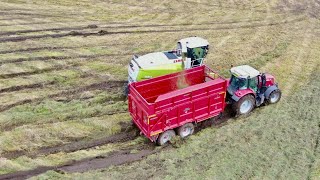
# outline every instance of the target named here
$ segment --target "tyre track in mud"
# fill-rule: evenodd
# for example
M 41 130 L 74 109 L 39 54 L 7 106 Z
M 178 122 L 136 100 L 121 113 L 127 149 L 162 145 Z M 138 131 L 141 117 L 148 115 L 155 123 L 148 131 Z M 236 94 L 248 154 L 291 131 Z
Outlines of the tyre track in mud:
M 0 54 L 19 53 L 22 52 L 30 52 L 46 50 L 61 50 L 70 49 L 87 48 L 94 48 L 92 47 L 106 48 L 116 46 L 131 46 L 135 44 L 133 43 L 115 43 L 113 44 L 109 44 L 97 45 L 93 45 L 75 46 L 52 46 L 38 47 L 22 49 L 8 50 L 6 50 L 0 51 Z M 111 56 L 114 54 L 110 54 Z
M 0 79 L 9 79 L 21 76 L 27 76 L 39 74 L 51 72 L 59 70 L 62 70 L 71 69 L 77 66 L 78 65 L 69 66 L 57 65 L 49 68 L 39 69 L 33 71 L 23 72 L 14 73 L 6 74 L 0 74 Z M 1 89 L 0 92 L 1 94 Z
M 173 32 L 198 31 L 217 30 L 238 29 L 253 28 L 260 27 L 273 26 L 303 21 L 306 18 L 302 17 L 304 18 L 299 18 L 292 20 L 287 20 L 279 22 L 275 22 L 262 24 L 248 25 L 244 25 L 232 27 L 226 27 L 204 28 L 200 28 L 180 29 L 158 30 L 145 30 L 123 31 L 114 31 L 100 30 L 97 32 L 81 32 L 73 31 L 65 33 L 50 34 L 42 35 L 20 36 L 18 37 L 0 38 L 0 43 L 7 42 L 18 42 L 28 40 L 46 38 L 59 38 L 71 36 L 81 36 L 85 37 L 90 36 L 102 36 L 106 35 L 123 34 L 133 34 L 154 33 L 160 33 Z M 204 25 L 206 24 L 201 24 Z
M 39 167 L 35 169 L 27 171 L 21 171 L 9 174 L 0 175 L 0 179 L 10 179 L 14 178 L 19 179 L 29 178 L 46 172 L 46 171 L 53 170 L 59 173 L 66 173 L 84 172 L 92 170 L 107 168 L 111 166 L 115 166 L 129 163 L 141 160 L 149 155 L 153 154 L 172 148 L 172 146 L 168 145 L 158 149 L 157 150 L 152 142 L 148 144 L 142 144 L 132 147 L 128 149 L 121 149 L 117 151 L 114 151 L 105 155 L 101 155 L 91 158 L 87 158 L 77 161 L 72 161 L 59 166 L 53 166 Z M 227 107 L 230 109 L 225 112 L 221 118 L 209 120 L 199 123 L 195 130 L 195 133 L 199 133 L 203 129 L 207 128 L 213 125 L 216 127 L 220 127 L 226 124 L 233 116 L 229 112 L 231 107 Z M 134 135 L 130 135 L 125 132 L 122 134 L 121 132 L 118 138 L 122 136 L 129 139 L 124 140 L 127 141 L 134 139 L 138 136 L 136 131 Z M 66 152 L 64 150 L 58 147 L 53 147 L 54 150 L 44 150 L 48 152 L 52 151 L 53 153 L 62 152 L 60 151 Z M 110 141 L 102 141 L 102 144 L 99 143 L 95 145 L 98 146 L 104 145 L 105 142 L 110 144 Z M 69 148 L 73 151 L 81 150 L 82 147 L 79 148 Z M 140 151 L 137 153 L 131 153 L 131 151 L 137 149 Z M 87 143 L 90 144 L 87 149 L 95 146 L 91 146 L 95 143 Z
M 52 85 L 55 84 L 55 81 L 50 81 L 48 82 L 36 83 L 25 85 L 14 86 L 6 88 L 0 89 L 0 94 L 3 93 L 12 92 L 19 91 L 23 90 L 28 89 L 43 88 L 48 85 Z
M 123 25 L 113 26 L 101 24 L 95 25 L 97 24 L 93 24 L 85 26 L 64 27 L 58 28 L 39 29 L 33 30 L 20 30 L 16 31 L 0 32 L 0 36 L 8 35 L 12 35 L 26 33 L 42 32 L 51 31 L 62 31 L 75 30 L 73 31 L 80 30 L 92 29 L 101 28 L 107 28 L 111 29 L 124 28 L 132 28 L 151 27 L 174 27 L 187 26 L 202 25 L 204 24 L 187 23 L 183 23 L 181 24 L 155 24 L 135 25 Z M 238 21 L 214 22 L 204 23 L 206 24 L 211 25 L 218 24 L 216 25 L 223 24 L 232 24 L 243 23 L 258 22 L 262 22 L 265 20 L 254 20 L 248 19 L 246 20 Z
M 126 113 L 129 111 L 125 110 L 116 110 L 112 111 L 104 112 L 99 112 L 97 111 L 92 113 L 88 116 L 84 116 L 83 118 L 90 118 L 106 116 L 106 115 L 111 116 L 113 115 Z M 21 126 L 27 125 L 31 125 L 35 122 L 31 122 L 25 123 L 27 122 L 23 122 L 19 123 L 11 124 L 7 125 L 3 125 L 0 127 L 0 131 L 3 132 L 12 131 L 12 130 Z M 79 117 L 69 116 L 64 119 L 55 121 L 53 120 L 41 123 L 41 126 L 50 124 L 59 123 L 67 121 L 70 121 L 79 120 Z M 117 102 L 123 101 L 124 100 L 119 100 L 113 103 L 106 103 L 103 105 L 108 105 L 113 104 Z M 17 152 L 19 153 L 13 152 L 8 152 L 8 154 L 19 154 L 20 151 Z M 12 158 L 13 157 L 9 155 L 8 157 Z M 26 151 L 21 151 L 24 152 Z
M 121 143 L 129 141 L 134 139 L 139 136 L 138 135 L 137 130 L 132 127 L 128 127 L 128 123 L 120 124 L 122 125 L 120 133 L 114 135 L 103 137 L 102 138 L 87 140 L 89 139 L 83 138 L 79 139 L 76 141 L 65 144 L 53 146 L 46 147 L 42 147 L 38 149 L 31 152 L 29 151 L 14 151 L 2 153 L 2 157 L 9 159 L 13 159 L 17 158 L 21 156 L 26 156 L 31 158 L 35 158 L 38 156 L 45 156 L 51 154 L 59 153 L 60 152 L 69 153 L 77 151 L 82 150 L 93 148 L 95 147 L 113 143 Z
M 68 172 L 72 173 L 73 172 L 85 172 L 85 171 L 98 169 L 107 168 L 111 166 L 120 165 L 129 163 L 140 160 L 144 158 L 149 155 L 153 154 L 160 151 L 153 148 L 142 149 L 135 153 L 131 153 L 132 149 L 140 148 L 138 147 L 132 147 L 129 149 L 123 149 L 91 158 L 88 158 L 77 161 L 71 161 L 62 165 L 58 166 L 47 166 L 39 167 L 33 170 L 26 171 L 22 171 L 10 174 L 0 175 L 0 179 L 25 179 L 47 172 L 45 171 L 53 170 L 57 172 L 63 173 Z
M 56 15 L 50 14 L 35 13 L 33 12 L 14 12 L 0 11 L 0 15 L 8 15 L 12 16 L 13 15 L 23 16 L 34 17 L 38 18 L 47 17 L 64 17 L 62 18 L 73 16 L 79 16 L 79 14 L 68 14 L 60 15 L 54 14 Z
M 113 54 L 105 54 L 91 55 L 87 55 L 69 56 L 44 56 L 25 58 L 9 59 L 5 61 L 0 61 L 0 66 L 6 64 L 14 63 L 18 63 L 30 61 L 44 61 L 61 60 L 74 59 L 78 59 L 78 62 L 90 59 L 98 58 L 103 57 L 117 57 L 130 56 L 137 53 L 131 53 Z M 143 54 L 149 52 L 137 52 Z M 5 78 L 3 74 L 2 76 L 1 74 L 0 77 L 3 76 L 3 78 Z
M 67 31 L 74 30 L 74 31 L 78 30 L 95 29 L 99 27 L 96 25 L 88 25 L 86 26 L 80 26 L 68 27 L 52 28 L 36 30 L 24 30 L 12 31 L 4 32 L 0 32 L 0 36 L 4 36 L 20 34 L 27 33 L 41 32 L 54 31 L 52 32 L 57 31 Z
M 17 106 L 29 103 L 33 103 L 40 102 L 47 98 L 54 98 L 62 96 L 65 96 L 91 90 L 95 90 L 99 89 L 102 90 L 106 90 L 111 89 L 115 87 L 122 87 L 128 82 L 124 81 L 103 81 L 105 82 L 96 83 L 86 86 L 78 88 L 74 88 L 67 90 L 54 94 L 48 95 L 48 96 L 30 99 L 25 99 L 21 101 L 16 102 L 11 104 L 3 105 L 0 106 L 0 112 L 3 112 Z

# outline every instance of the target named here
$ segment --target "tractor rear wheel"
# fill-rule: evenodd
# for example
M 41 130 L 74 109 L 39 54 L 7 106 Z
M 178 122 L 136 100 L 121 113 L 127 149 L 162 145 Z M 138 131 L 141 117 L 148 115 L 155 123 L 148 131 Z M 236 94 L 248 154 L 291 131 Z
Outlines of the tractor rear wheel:
M 168 130 L 164 132 L 160 134 L 160 135 L 157 140 L 157 144 L 161 146 L 167 143 L 168 142 L 176 135 L 174 130 Z
M 240 101 L 234 103 L 233 108 L 236 114 L 236 116 L 247 115 L 252 111 L 255 105 L 255 101 L 253 96 L 251 95 L 247 95 L 243 97 L 239 100 Z
M 272 94 L 270 94 L 268 99 L 267 100 L 268 104 L 273 104 L 278 102 L 281 98 L 281 91 L 278 89 L 275 90 L 270 93 Z
M 185 124 L 178 128 L 177 131 L 178 135 L 182 138 L 184 138 L 192 134 L 193 134 L 194 130 L 194 125 L 192 123 L 189 123 Z

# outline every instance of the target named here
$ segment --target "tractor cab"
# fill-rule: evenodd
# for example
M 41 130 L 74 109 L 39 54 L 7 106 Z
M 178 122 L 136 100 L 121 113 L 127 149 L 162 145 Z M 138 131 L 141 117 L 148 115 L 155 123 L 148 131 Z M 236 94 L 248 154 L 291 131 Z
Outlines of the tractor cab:
M 229 87 L 228 89 L 229 93 L 233 95 L 235 92 L 243 90 L 250 90 L 255 93 L 258 91 L 258 82 L 260 78 L 260 72 L 253 68 L 247 65 L 243 65 L 245 66 L 240 66 L 232 68 L 230 70 L 232 75 L 231 76 Z
M 234 105 L 240 107 L 235 107 L 239 112 L 236 114 L 247 114 L 252 110 L 254 106 L 259 106 L 265 102 L 271 103 L 275 103 L 279 101 L 281 96 L 281 93 L 276 83 L 275 84 L 275 79 L 272 75 L 268 74 L 261 73 L 257 70 L 247 65 L 242 65 L 244 66 L 239 66 L 231 68 L 230 73 L 231 71 L 231 76 L 228 87 L 228 100 L 238 102 Z

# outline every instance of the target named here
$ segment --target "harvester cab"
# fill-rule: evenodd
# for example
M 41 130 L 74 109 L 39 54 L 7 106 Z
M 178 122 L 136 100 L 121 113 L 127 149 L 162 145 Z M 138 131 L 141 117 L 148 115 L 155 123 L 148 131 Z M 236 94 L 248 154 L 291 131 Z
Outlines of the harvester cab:
M 209 49 L 209 45 L 208 41 L 202 38 L 198 37 L 188 37 L 190 38 L 181 39 L 177 44 L 177 49 L 170 51 L 158 52 L 150 53 L 140 56 L 134 55 L 129 64 L 128 71 L 129 76 L 128 79 L 129 83 L 140 81 L 145 79 L 149 79 L 155 77 L 181 71 L 185 69 L 189 69 L 195 67 L 203 65 L 204 61 Z
M 204 58 L 205 58 L 209 50 L 209 45 L 208 41 L 198 37 L 190 37 L 180 40 L 177 44 L 177 51 L 179 56 L 183 59 L 183 63 L 184 69 L 189 69 L 195 67 L 197 67 L 203 65 Z
M 271 104 L 279 101 L 281 97 L 281 92 L 278 87 L 277 83 L 275 83 L 275 79 L 272 75 L 268 74 L 261 73 L 257 70 L 247 65 L 242 65 L 244 66 L 239 66 L 231 68 L 231 77 L 229 82 L 228 91 L 228 100 L 232 102 L 233 100 L 233 107 L 237 114 L 238 115 L 249 114 L 254 107 L 255 106 L 259 106 L 266 102 Z

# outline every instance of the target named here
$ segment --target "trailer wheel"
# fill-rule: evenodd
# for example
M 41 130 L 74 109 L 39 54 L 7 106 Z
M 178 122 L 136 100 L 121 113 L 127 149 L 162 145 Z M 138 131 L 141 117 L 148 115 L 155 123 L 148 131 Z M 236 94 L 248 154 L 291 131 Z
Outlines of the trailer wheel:
M 176 135 L 174 130 L 168 130 L 164 132 L 160 134 L 160 135 L 157 140 L 157 144 L 161 146 L 165 144 L 169 141 Z
M 267 103 L 269 104 L 273 104 L 278 102 L 281 98 L 281 91 L 278 89 L 275 90 L 271 92 L 271 95 L 270 93 L 268 100 L 267 98 Z
M 234 103 L 233 108 L 236 114 L 236 116 L 245 115 L 247 115 L 253 110 L 255 101 L 252 95 L 247 95 L 243 97 L 237 102 L 235 102 L 235 105 Z
M 184 138 L 192 134 L 193 134 L 194 130 L 194 125 L 192 123 L 189 123 L 185 124 L 177 129 L 177 131 L 178 135 L 182 138 Z

